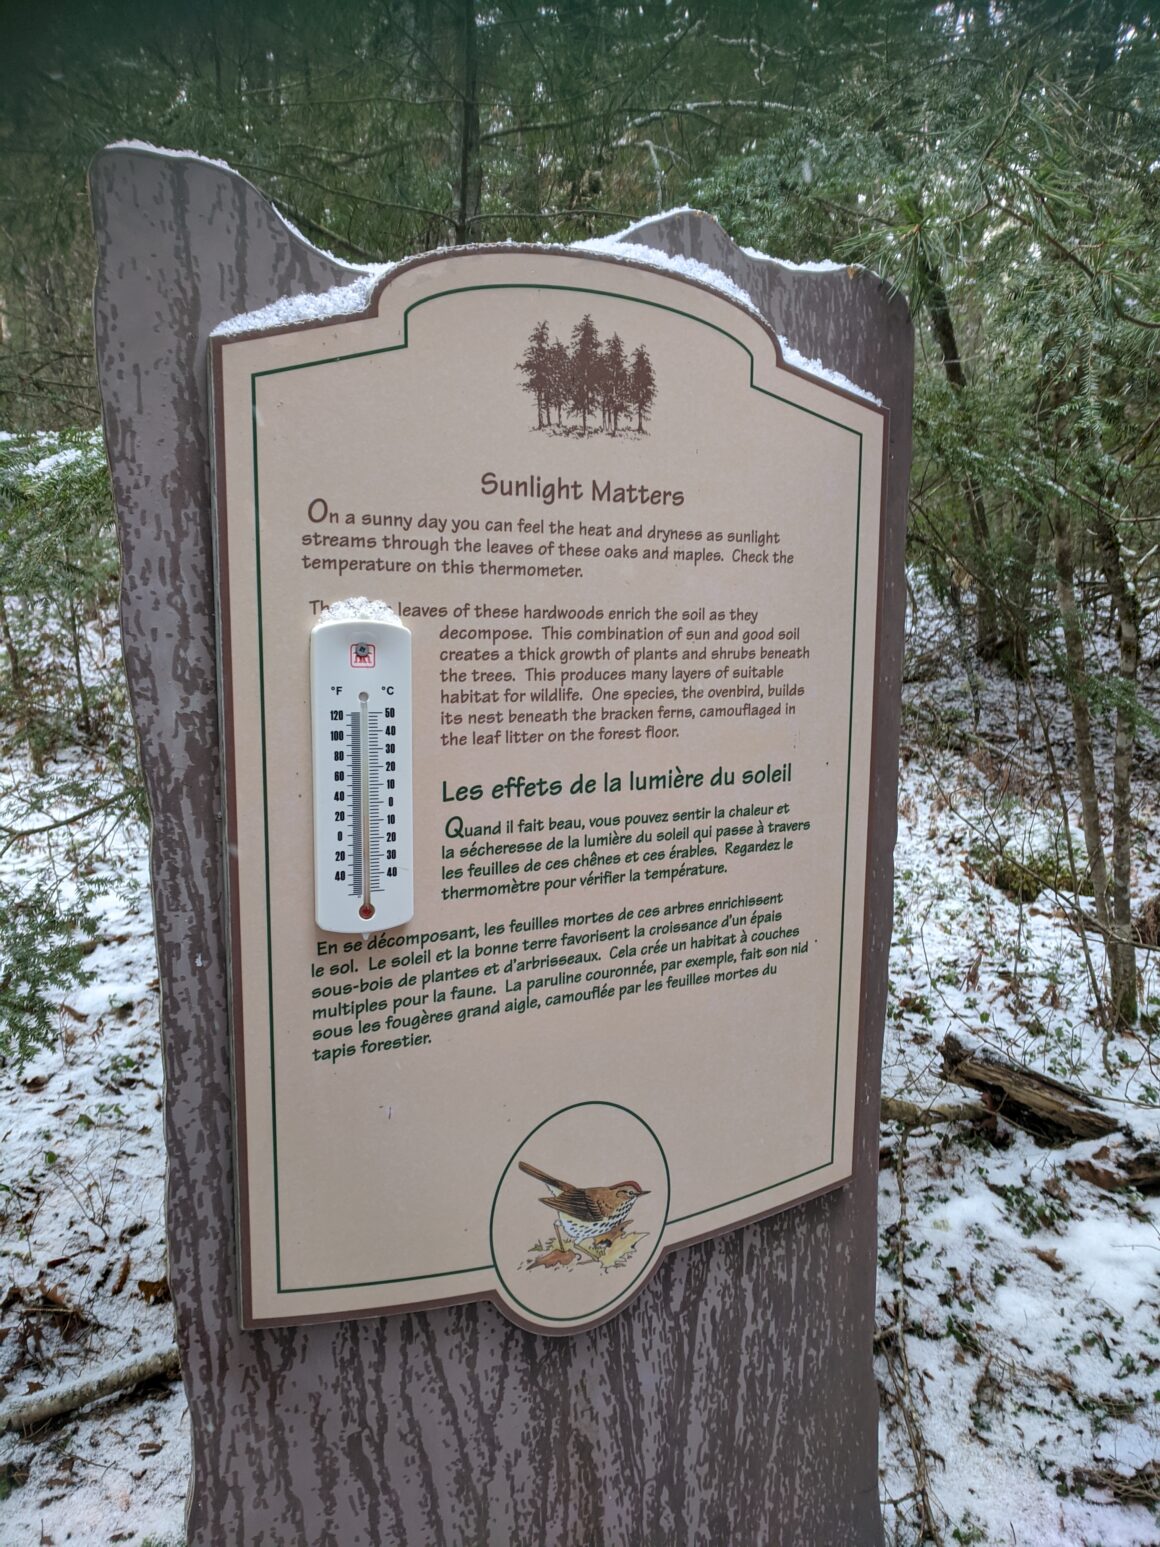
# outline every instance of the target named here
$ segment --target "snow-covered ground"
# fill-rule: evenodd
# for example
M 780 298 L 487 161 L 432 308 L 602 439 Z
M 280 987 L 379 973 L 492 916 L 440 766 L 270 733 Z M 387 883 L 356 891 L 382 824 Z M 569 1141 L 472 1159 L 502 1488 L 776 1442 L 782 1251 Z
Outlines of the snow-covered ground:
M 1101 1189 L 1071 1169 L 1122 1138 L 1051 1147 L 1002 1121 L 882 1126 L 877 1356 L 882 1397 L 881 1470 L 887 1541 L 1083 1547 L 1158 1547 L 1160 1525 L 1160 1200 Z M 1066 708 L 1044 673 L 1023 689 L 997 674 L 980 673 L 978 730 L 951 622 L 920 585 L 909 642 L 891 983 L 883 1092 L 923 1108 L 975 1099 L 942 1079 L 939 1046 L 948 1032 L 1098 1094 L 1134 1136 L 1155 1144 L 1160 1123 L 1160 1033 L 1105 1040 L 1093 1017 L 1088 964 L 1061 890 L 1016 903 L 990 882 L 996 849 L 1026 860 L 1060 846 L 1043 749 L 1042 714 L 1066 779 L 1070 774 Z M 57 1045 L 19 1071 L 0 1070 L 0 1375 L 12 1397 L 169 1342 L 172 1308 L 165 1302 L 158 1006 L 142 830 L 123 826 L 95 858 L 100 928 L 88 962 L 95 981 L 66 998 Z M 0 1438 L 0 1544 L 180 1544 L 188 1467 L 187 1420 L 180 1386 L 162 1385 L 49 1424 L 38 1435 Z M 1159 890 L 1160 806 L 1150 770 L 1158 766 L 1156 742 L 1145 733 L 1136 785 L 1137 901 Z M 34 873 L 52 840 L 40 837 L 9 849 L 0 864 Z M 1160 977 L 1151 955 L 1141 955 L 1146 1012 L 1160 1013 Z M 0 797 L 0 821 L 8 822 L 27 770 L 14 768 Z M 1102 951 L 1089 936 L 1093 969 L 1103 973 Z
M 99 942 L 88 960 L 95 981 L 70 995 L 60 1017 L 60 1046 L 28 1063 L 18 1076 L 6 1070 L 0 1106 L 0 1372 L 9 1396 L 18 1396 L 173 1342 L 173 1319 L 167 1290 L 163 1210 L 164 1146 L 162 1134 L 157 978 L 141 833 L 125 834 L 125 848 L 109 868 L 108 889 L 98 900 Z M 179 1386 L 160 1384 L 139 1399 L 107 1403 L 78 1421 L 50 1426 L 29 1443 L 7 1436 L 0 1444 L 0 1542 L 6 1547 L 36 1543 L 179 1542 L 189 1467 L 185 1403 Z
M 882 1489 L 889 1541 L 917 1543 L 924 1483 L 934 1524 L 946 1543 L 1025 1543 L 1032 1547 L 1156 1547 L 1160 1520 L 1141 1500 L 1160 1497 L 1160 1202 L 1131 1192 L 1105 1192 L 1071 1171 L 1117 1138 L 1049 1147 L 1001 1120 L 993 1126 L 946 1122 L 908 1133 L 898 1124 L 883 1124 L 880 1182 L 879 1374 L 882 1393 Z M 884 1092 L 920 1105 L 963 1103 L 971 1094 L 943 1081 L 939 1046 L 947 1033 L 1098 1095 L 1134 1135 L 1154 1146 L 1160 1124 L 1160 1042 L 1117 1036 L 1108 1046 L 1108 1074 L 1081 938 L 1068 922 L 1068 897 L 1047 891 L 1021 904 L 986 882 L 997 847 L 1026 864 L 1042 854 L 1064 853 L 1044 753 L 1044 722 L 1066 781 L 1072 734 L 1060 691 L 1037 673 L 1023 689 L 997 673 L 979 677 L 979 734 L 951 623 L 919 588 L 920 610 L 909 639 L 900 791 L 891 982 L 884 1062 Z M 1136 898 L 1154 895 L 1160 814 L 1154 781 L 1141 775 L 1136 783 Z M 1141 953 L 1144 1009 L 1154 1016 L 1160 1003 L 1156 956 Z M 1156 742 L 1144 735 L 1140 762 L 1152 763 Z M 1103 953 L 1089 934 L 1094 970 L 1103 974 Z M 960 750 L 935 750 L 950 738 Z

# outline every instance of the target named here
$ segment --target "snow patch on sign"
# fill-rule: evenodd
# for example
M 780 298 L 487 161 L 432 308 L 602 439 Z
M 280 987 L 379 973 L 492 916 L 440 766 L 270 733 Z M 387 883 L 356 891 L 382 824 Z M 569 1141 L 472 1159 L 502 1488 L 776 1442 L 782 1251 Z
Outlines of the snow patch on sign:
M 257 310 L 226 319 L 213 330 L 212 336 L 223 337 L 266 331 L 360 314 L 366 311 L 375 287 L 397 264 L 369 265 L 353 283 L 316 293 L 283 297 Z
M 324 609 L 319 618 L 319 622 L 327 622 L 357 620 L 398 622 L 398 615 L 388 604 L 380 600 L 360 596 L 345 599 L 331 603 Z
M 681 255 L 671 255 L 654 248 L 622 241 L 619 236 L 589 239 L 572 245 L 568 250 L 593 253 L 623 261 L 641 264 L 680 276 L 725 295 L 765 323 L 765 318 L 750 295 L 728 275 L 696 259 Z M 779 334 L 778 341 L 784 362 L 795 369 L 880 406 L 882 401 L 875 395 L 819 360 L 804 356 Z
M 749 246 L 740 246 L 740 250 L 747 256 L 756 260 L 775 263 L 780 267 L 794 272 L 811 273 L 826 273 L 859 269 L 861 265 L 851 265 L 835 260 L 811 260 L 800 262 L 791 261 Z
M 257 310 L 226 319 L 213 330 L 213 336 L 229 337 L 365 313 L 376 284 L 397 264 L 351 264 L 310 241 L 293 222 L 274 206 L 276 214 L 293 235 L 357 277 L 350 284 L 312 294 L 281 298 Z M 658 249 L 625 240 L 635 232 L 678 215 L 703 213 L 686 204 L 637 220 L 611 236 L 588 239 L 563 247 L 544 243 L 549 250 L 588 252 L 668 271 L 722 293 L 763 321 L 762 314 L 748 293 L 725 273 L 691 257 L 667 254 Z M 778 341 L 786 364 L 879 406 L 882 400 L 839 372 L 799 353 L 779 335 Z M 112 142 L 106 149 L 134 150 L 169 158 L 197 161 L 233 173 L 228 163 L 190 150 L 161 147 L 142 140 L 128 138 Z M 831 259 L 795 264 L 744 246 L 740 250 L 752 258 L 775 262 L 784 268 L 800 272 L 833 272 L 847 266 Z
M 586 239 L 570 245 L 566 250 L 573 252 L 589 253 L 650 267 L 688 279 L 725 295 L 760 319 L 761 313 L 748 293 L 726 274 L 696 259 L 683 255 L 671 255 L 660 250 L 633 242 L 625 242 L 619 235 Z
M 376 285 L 398 265 L 348 266 L 360 276 L 350 284 L 313 294 L 282 298 L 253 312 L 226 319 L 213 330 L 213 336 L 228 337 L 366 313 Z M 764 324 L 764 316 L 748 292 L 724 272 L 687 255 L 673 255 L 639 243 L 623 240 L 626 235 L 665 217 L 657 215 L 638 222 L 611 236 L 586 239 L 570 245 L 543 243 L 540 250 L 588 254 L 658 270 L 691 281 L 727 297 Z M 778 342 L 784 362 L 797 370 L 879 406 L 881 399 L 819 360 L 804 356 L 779 335 Z M 495 245 L 454 248 L 456 254 L 494 250 Z M 686 206 L 665 213 L 669 216 L 693 211 Z
M 804 356 L 779 335 L 779 343 L 785 363 L 799 370 L 851 393 L 873 404 L 881 406 L 882 400 L 874 394 L 853 382 L 842 373 L 824 365 L 820 360 Z
M 206 156 L 201 153 L 187 149 L 176 149 L 158 146 L 146 141 L 132 138 L 126 138 L 112 142 L 105 147 L 106 150 L 131 150 L 144 152 L 168 158 L 194 160 L 231 172 L 233 168 L 223 160 Z
M 375 266 L 366 264 L 357 264 L 339 257 L 328 249 L 320 246 L 317 242 L 307 237 L 295 223 L 277 206 L 272 206 L 276 215 L 296 238 L 341 268 L 353 273 L 369 272 Z
M 620 230 L 612 234 L 606 239 L 616 241 L 623 241 L 631 234 L 654 224 L 685 214 L 704 214 L 688 204 L 666 210 L 657 214 L 647 216 L 637 220 Z

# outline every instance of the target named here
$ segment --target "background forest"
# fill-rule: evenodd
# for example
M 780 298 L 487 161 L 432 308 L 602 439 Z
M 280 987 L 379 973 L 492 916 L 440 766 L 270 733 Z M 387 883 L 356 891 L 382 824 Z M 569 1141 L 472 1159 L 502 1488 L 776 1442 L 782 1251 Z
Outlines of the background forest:
M 704 0 L 700 4 L 433 0 L 405 3 L 61 4 L 10 7 L 0 120 L 0 418 L 10 431 L 89 427 L 97 422 L 88 310 L 93 261 L 83 174 L 100 145 L 125 136 L 220 157 L 259 183 L 306 234 L 349 260 L 385 260 L 450 242 L 577 239 L 689 200 L 714 212 L 737 241 L 798 261 L 835 256 L 871 266 L 906 291 L 920 329 L 912 555 L 941 596 L 972 611 L 963 667 L 994 660 L 1023 677 L 1034 653 L 1054 652 L 1072 701 L 1082 819 L 1068 856 L 1091 874 L 1092 907 L 1109 943 L 1108 1012 L 1127 1025 L 1136 1020 L 1129 829 L 1142 611 L 1151 605 L 1157 378 L 1158 39 L 1148 6 L 1116 0 L 1025 0 L 1016 9 L 907 0 L 837 0 L 829 4 Z M 1109 835 L 1102 831 L 1091 739 L 1092 712 L 1114 714 L 1117 751 Z M 1093 675 L 1083 625 L 1097 597 L 1110 610 L 1119 654 L 1112 669 Z M 4 639 L 18 681 L 19 644 L 9 628 Z
M 1068 1153 L 1086 1172 L 1043 1172 L 1037 1143 L 1077 1137 L 1042 1125 L 987 1173 L 996 1230 L 1032 1240 L 1045 1303 L 1071 1259 L 1053 1237 L 1100 1212 L 1070 1192 L 1085 1178 L 1137 1224 L 1158 1266 L 1160 1026 L 1156 680 L 1160 640 L 1160 16 L 1134 0 L 1021 0 L 1014 6 L 895 0 L 245 0 L 3 1 L 0 13 L 0 733 L 0 1052 L 18 1103 L 62 1037 L 62 995 L 80 1022 L 110 939 L 108 866 L 141 840 L 142 804 L 115 635 L 117 559 L 92 360 L 90 298 L 94 267 L 84 171 L 100 146 L 126 137 L 221 158 L 255 182 L 310 239 L 350 262 L 384 261 L 444 244 L 591 238 L 685 202 L 714 213 L 735 241 L 795 262 L 835 258 L 873 268 L 906 294 L 915 320 L 917 356 L 899 915 L 886 1083 L 880 1349 L 891 1527 L 898 1542 L 1007 1541 L 981 1503 L 947 1502 L 936 1362 L 966 1364 L 971 1384 L 948 1387 L 980 1445 L 1014 1411 L 1045 1498 L 1125 1507 L 1098 1526 L 1060 1512 L 1060 1536 L 1021 1521 L 1019 1542 L 1144 1543 L 1157 1537 L 1160 1321 L 1154 1288 L 1073 1330 L 1083 1359 L 1104 1340 L 1109 1373 L 1037 1372 L 1034 1401 L 975 1326 L 965 1263 L 946 1262 L 925 1316 L 913 1261 L 940 1250 L 916 1217 L 943 1204 L 946 1175 L 1004 1132 L 981 1107 L 945 1104 L 946 1036 L 1000 1036 L 1003 1063 L 1049 1074 L 1114 1107 L 1118 1140 Z M 32 1227 L 61 1147 L 38 1126 L 20 1176 L 0 1168 L 0 1216 L 16 1248 L 6 1311 L 18 1317 L 23 1364 L 47 1382 L 61 1348 L 28 1338 L 47 1279 L 33 1275 Z M 575 418 L 643 432 L 655 385 L 628 343 Z M 87 1131 L 109 1129 L 147 1055 L 130 1039 L 101 1065 Z M 530 339 L 523 369 L 541 428 L 569 417 L 547 335 Z M 1060 1410 L 1087 1425 L 1083 1464 L 1040 1453 Z M 15 1451 L 0 1466 L 0 1499 L 33 1465 Z M 952 908 L 956 887 L 983 923 L 970 928 Z M 925 1378 L 914 1328 L 935 1345 Z M 935 925 L 959 954 L 927 949 Z M 1110 1460 L 1099 1436 L 1125 1424 Z M 990 1293 L 1010 1268 L 996 1257 Z

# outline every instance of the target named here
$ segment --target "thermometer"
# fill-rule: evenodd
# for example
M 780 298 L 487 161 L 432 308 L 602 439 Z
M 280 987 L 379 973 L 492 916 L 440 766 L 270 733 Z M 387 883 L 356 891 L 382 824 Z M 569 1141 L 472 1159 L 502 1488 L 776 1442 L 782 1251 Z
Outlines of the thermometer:
M 385 604 L 360 600 L 333 606 L 312 629 L 310 649 L 315 857 L 315 917 L 318 928 L 335 933 L 362 933 L 395 927 L 413 916 L 411 632 Z

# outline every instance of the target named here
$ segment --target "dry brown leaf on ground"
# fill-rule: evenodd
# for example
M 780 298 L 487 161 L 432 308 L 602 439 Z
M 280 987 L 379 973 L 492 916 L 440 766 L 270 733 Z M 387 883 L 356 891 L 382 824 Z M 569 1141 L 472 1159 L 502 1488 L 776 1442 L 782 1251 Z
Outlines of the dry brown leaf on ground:
M 1055 1272 L 1064 1272 L 1065 1265 L 1054 1248 L 1044 1248 L 1034 1247 L 1030 1249 L 1033 1254 Z

